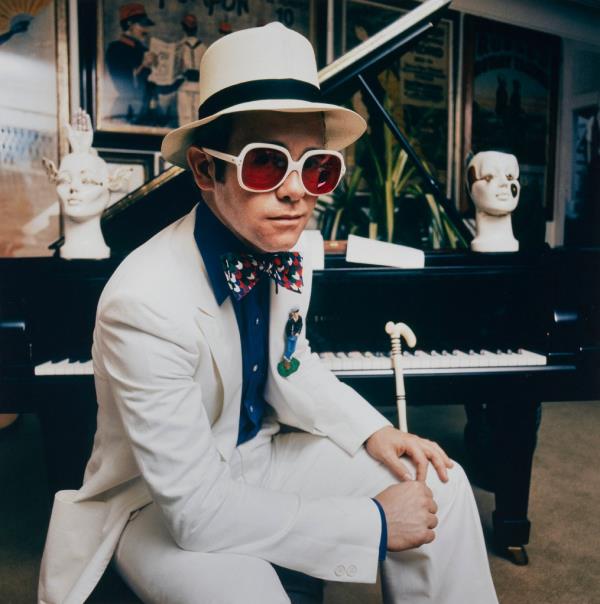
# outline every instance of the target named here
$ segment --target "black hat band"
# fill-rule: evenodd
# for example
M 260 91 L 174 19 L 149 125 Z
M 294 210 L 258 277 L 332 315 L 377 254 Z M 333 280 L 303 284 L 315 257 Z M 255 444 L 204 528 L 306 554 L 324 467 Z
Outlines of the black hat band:
M 206 99 L 198 109 L 198 119 L 202 119 L 235 105 L 243 103 L 261 100 L 286 99 L 292 99 L 318 103 L 323 102 L 320 89 L 314 85 L 297 79 L 263 79 L 234 84 L 215 93 Z

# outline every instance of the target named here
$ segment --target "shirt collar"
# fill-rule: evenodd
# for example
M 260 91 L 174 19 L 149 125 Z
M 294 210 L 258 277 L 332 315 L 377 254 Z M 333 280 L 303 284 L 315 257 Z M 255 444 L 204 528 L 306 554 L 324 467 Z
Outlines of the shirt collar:
M 205 202 L 201 201 L 198 205 L 196 213 L 194 232 L 195 241 L 202 256 L 217 303 L 221 305 L 231 292 L 226 280 L 221 259 L 222 254 L 233 252 L 248 252 L 247 248 L 215 215 Z

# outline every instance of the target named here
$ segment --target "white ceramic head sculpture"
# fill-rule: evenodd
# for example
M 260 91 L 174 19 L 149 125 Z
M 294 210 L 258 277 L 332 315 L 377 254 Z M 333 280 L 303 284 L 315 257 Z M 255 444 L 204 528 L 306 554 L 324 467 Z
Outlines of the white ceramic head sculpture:
M 471 248 L 475 251 L 487 252 L 506 251 L 516 251 L 520 248 L 518 241 L 514 238 L 510 214 L 518 205 L 520 190 L 518 161 L 514 155 L 493 151 L 486 151 L 476 154 L 470 161 L 467 168 L 467 184 L 470 195 L 476 208 L 476 217 L 477 235 L 471 243 Z
M 122 189 L 127 183 L 130 173 L 130 169 L 120 169 L 111 177 L 106 162 L 98 156 L 92 146 L 93 132 L 89 115 L 80 109 L 74 117 L 73 125 L 67 124 L 68 138 L 72 152 L 63 158 L 58 170 L 51 160 L 44 159 L 43 162 L 50 180 L 55 183 L 63 217 L 64 243 L 60 249 L 61 257 L 70 259 L 77 258 L 100 259 L 109 257 L 110 251 L 104 240 L 100 226 L 100 220 L 102 213 L 109 203 L 111 191 Z

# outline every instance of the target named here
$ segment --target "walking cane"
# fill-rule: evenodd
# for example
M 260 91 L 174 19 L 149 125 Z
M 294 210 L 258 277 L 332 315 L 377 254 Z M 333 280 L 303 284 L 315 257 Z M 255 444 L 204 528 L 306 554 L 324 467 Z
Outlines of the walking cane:
M 401 338 L 405 339 L 408 346 L 412 349 L 416 344 L 416 336 L 410 327 L 404 323 L 396 323 L 389 321 L 385 327 L 386 332 L 390 335 L 391 341 L 391 359 L 395 377 L 396 393 L 396 400 L 398 409 L 399 427 L 401 431 L 407 432 L 406 400 L 403 374 L 402 369 L 402 361 Z

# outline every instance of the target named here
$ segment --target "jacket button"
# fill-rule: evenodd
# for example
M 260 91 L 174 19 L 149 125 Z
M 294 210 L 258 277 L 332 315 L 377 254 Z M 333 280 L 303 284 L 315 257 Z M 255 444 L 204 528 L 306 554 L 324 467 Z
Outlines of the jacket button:
M 351 577 L 355 576 L 357 571 L 357 567 L 354 565 L 349 565 L 347 569 L 347 574 L 350 578 Z
M 338 565 L 337 567 L 336 565 L 335 572 L 334 570 L 335 575 L 339 577 L 344 576 L 346 571 L 343 565 Z

